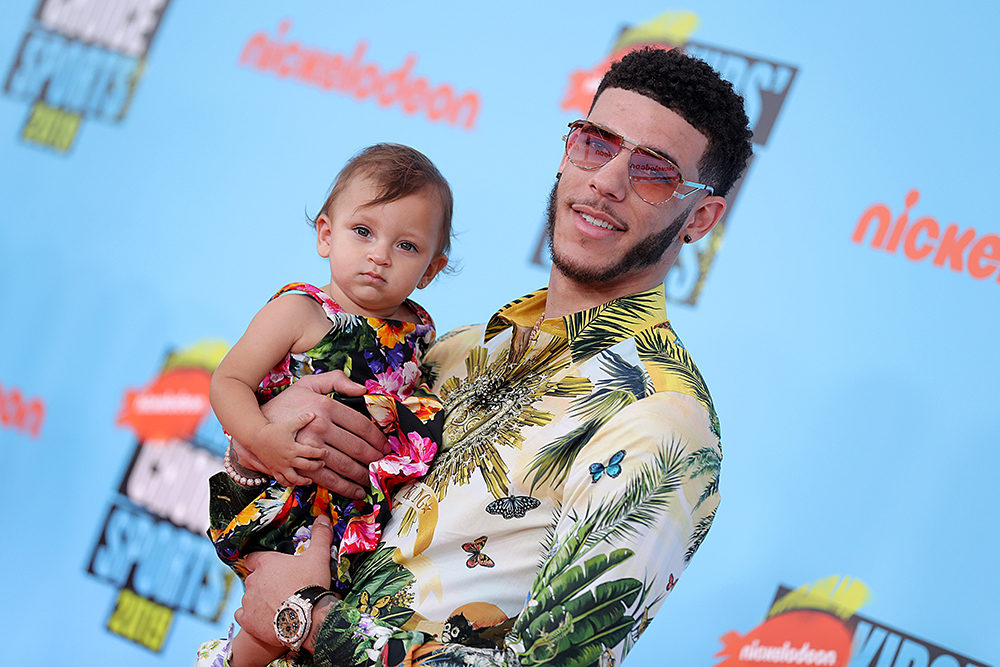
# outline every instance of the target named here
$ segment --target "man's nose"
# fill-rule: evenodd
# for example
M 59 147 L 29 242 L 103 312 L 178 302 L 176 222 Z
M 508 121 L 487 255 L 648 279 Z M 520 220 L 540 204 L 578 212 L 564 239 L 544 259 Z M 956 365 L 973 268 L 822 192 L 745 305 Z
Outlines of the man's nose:
M 629 187 L 629 168 L 630 152 L 623 148 L 605 164 L 592 172 L 589 183 L 591 188 L 599 195 L 619 202 L 625 200 Z

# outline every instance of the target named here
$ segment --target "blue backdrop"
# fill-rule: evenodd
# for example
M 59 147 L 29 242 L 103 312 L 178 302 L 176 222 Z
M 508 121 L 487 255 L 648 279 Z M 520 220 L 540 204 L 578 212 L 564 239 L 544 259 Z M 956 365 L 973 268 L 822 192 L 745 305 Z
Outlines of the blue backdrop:
M 760 625 L 779 584 L 796 587 L 836 574 L 860 578 L 872 593 L 862 614 L 984 665 L 1000 663 L 998 433 L 1000 219 L 995 212 L 1000 6 L 991 3 L 867 2 L 824 3 L 701 1 L 684 6 L 643 2 L 381 3 L 376 11 L 358 3 L 194 2 L 187 0 L 11 0 L 0 5 L 0 216 L 0 465 L 5 473 L 0 634 L 17 661 L 51 663 L 54 650 L 72 664 L 189 665 L 199 641 L 223 634 L 240 597 L 200 535 L 200 479 L 218 467 L 219 428 L 208 415 L 193 435 L 158 431 L 135 416 L 154 399 L 197 403 L 197 379 L 171 386 L 169 370 L 208 368 L 272 293 L 286 282 L 327 280 L 304 215 L 315 213 L 340 166 L 358 149 L 381 140 L 410 144 L 432 157 L 452 184 L 456 198 L 454 257 L 463 268 L 417 295 L 443 330 L 485 319 L 502 304 L 547 282 L 547 267 L 537 260 L 543 209 L 561 154 L 561 137 L 595 69 L 618 47 L 635 40 L 674 43 L 712 62 L 745 93 L 758 136 L 757 154 L 719 234 L 686 252 L 668 284 L 671 318 L 709 383 L 723 430 L 722 504 L 712 533 L 626 664 L 716 665 L 721 635 Z

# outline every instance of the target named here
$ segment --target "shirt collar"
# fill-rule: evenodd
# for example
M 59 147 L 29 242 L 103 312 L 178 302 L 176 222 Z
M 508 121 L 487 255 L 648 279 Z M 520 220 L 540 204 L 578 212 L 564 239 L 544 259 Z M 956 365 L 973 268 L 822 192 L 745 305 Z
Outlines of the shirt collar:
M 575 360 L 581 357 L 588 357 L 621 341 L 633 337 L 639 332 L 667 321 L 663 283 L 652 289 L 618 298 L 591 309 L 542 321 L 541 330 L 552 335 L 568 339 Z M 543 314 L 546 300 L 547 288 L 543 288 L 511 302 L 499 310 L 488 323 L 485 334 L 486 342 L 512 325 L 531 328 Z

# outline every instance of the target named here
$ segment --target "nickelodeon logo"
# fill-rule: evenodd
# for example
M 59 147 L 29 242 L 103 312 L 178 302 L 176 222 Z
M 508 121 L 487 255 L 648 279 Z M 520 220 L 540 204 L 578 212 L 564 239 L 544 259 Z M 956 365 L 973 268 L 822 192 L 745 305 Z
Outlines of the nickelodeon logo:
M 932 264 L 939 267 L 947 267 L 956 272 L 966 272 L 975 280 L 986 280 L 1000 267 L 1000 236 L 993 233 L 978 235 L 975 229 L 970 227 L 963 230 L 955 222 L 943 227 L 935 218 L 928 216 L 921 217 L 910 223 L 910 212 L 919 200 L 919 191 L 914 189 L 907 192 L 903 211 L 893 223 L 891 212 L 887 205 L 880 203 L 874 204 L 864 211 L 857 222 L 852 238 L 853 243 L 861 245 L 871 227 L 875 229 L 871 244 L 873 248 L 896 254 L 902 245 L 903 254 L 911 261 L 918 262 L 930 259 Z M 996 280 L 1000 283 L 1000 272 Z
M 290 78 L 326 91 L 336 91 L 351 95 L 358 101 L 372 99 L 381 107 L 399 106 L 406 115 L 423 114 L 432 122 L 444 122 L 453 126 L 460 124 L 465 130 L 473 130 L 479 113 L 482 100 L 476 90 L 458 94 L 450 83 L 432 85 L 425 76 L 411 76 L 418 59 L 412 55 L 407 56 L 403 64 L 395 70 L 386 72 L 376 63 L 364 60 L 368 45 L 363 39 L 357 43 L 352 54 L 333 53 L 306 46 L 297 41 L 284 42 L 292 22 L 286 20 L 281 22 L 273 39 L 262 31 L 251 36 L 244 46 L 238 62 L 282 78 Z
M 118 424 L 131 426 L 141 440 L 155 441 L 186 437 L 192 435 L 210 408 L 208 396 L 211 373 L 203 368 L 180 367 L 166 370 L 149 385 L 139 390 L 130 390 L 126 392 L 123 406 L 117 418 Z
M 40 435 L 46 412 L 44 403 L 39 398 L 25 399 L 19 389 L 15 387 L 6 390 L 0 384 L 0 423 L 5 428 L 13 429 L 30 434 L 32 438 L 36 438 Z

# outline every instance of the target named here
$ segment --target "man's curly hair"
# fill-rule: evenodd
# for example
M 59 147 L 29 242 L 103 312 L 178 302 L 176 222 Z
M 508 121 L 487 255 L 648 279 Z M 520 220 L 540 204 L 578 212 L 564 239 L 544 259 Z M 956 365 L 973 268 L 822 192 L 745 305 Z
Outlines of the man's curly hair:
M 669 51 L 650 47 L 645 47 L 627 54 L 612 65 L 599 84 L 594 103 L 606 88 L 616 88 L 633 91 L 650 98 L 677 113 L 708 139 L 708 146 L 698 165 L 700 181 L 713 187 L 716 195 L 725 196 L 743 173 L 752 154 L 751 136 L 742 97 L 705 62 L 674 49 Z

